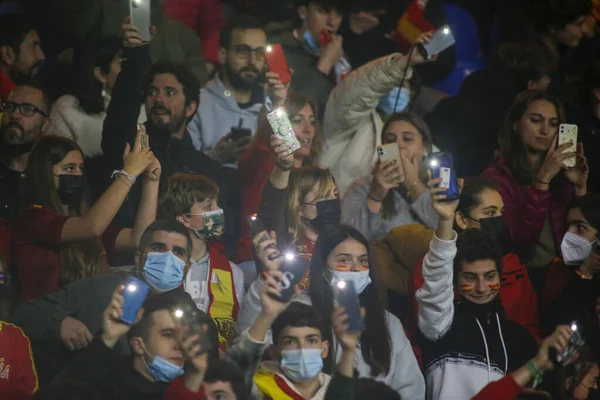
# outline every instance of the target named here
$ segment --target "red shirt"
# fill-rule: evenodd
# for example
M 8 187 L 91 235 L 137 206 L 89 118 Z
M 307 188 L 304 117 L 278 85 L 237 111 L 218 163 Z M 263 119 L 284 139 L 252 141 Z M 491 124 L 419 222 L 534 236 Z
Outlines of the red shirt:
M 185 387 L 184 376 L 177 378 L 170 382 L 170 383 L 163 395 L 163 400 L 203 400 L 205 399 L 203 387 L 199 392 L 191 392 Z
M 24 209 L 16 218 L 14 237 L 14 252 L 16 268 L 18 279 L 20 300 L 24 301 L 45 295 L 55 293 L 61 286 L 62 265 L 59 251 L 62 245 L 60 239 L 64 225 L 70 217 L 55 212 L 48 208 L 37 205 L 33 205 Z M 115 245 L 117 236 L 121 229 L 116 227 L 109 227 L 99 239 L 100 239 L 105 250 L 102 255 L 101 262 L 106 272 L 108 272 L 107 254 L 112 260 L 116 252 Z
M 524 389 L 515 380 L 510 374 L 497 381 L 492 382 L 487 385 L 477 394 L 470 400 L 487 400 L 491 399 L 500 400 L 514 400 Z
M 5 100 L 8 98 L 14 87 L 14 85 L 11 80 L 2 73 L 0 71 L 0 100 Z
M 19 400 L 29 399 L 33 393 L 38 390 L 38 380 L 35 366 L 29 339 L 19 327 L 2 321 L 0 321 L 0 398 L 4 399 Z

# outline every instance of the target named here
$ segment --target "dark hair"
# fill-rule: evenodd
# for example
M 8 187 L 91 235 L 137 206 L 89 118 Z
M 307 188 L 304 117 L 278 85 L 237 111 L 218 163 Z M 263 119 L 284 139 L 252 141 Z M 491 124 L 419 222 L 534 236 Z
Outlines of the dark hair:
M 463 188 L 460 195 L 460 200 L 456 212 L 460 212 L 463 216 L 470 216 L 471 211 L 480 205 L 482 201 L 480 196 L 483 191 L 488 190 L 492 190 L 497 191 L 495 184 L 481 177 L 468 177 L 464 179 Z M 460 229 L 455 223 L 455 230 L 460 231 Z
M 382 382 L 367 378 L 359 378 L 356 386 L 355 399 L 368 399 L 370 398 L 380 400 L 401 400 L 399 393 L 387 385 Z
M 455 279 L 462 270 L 464 264 L 468 264 L 482 260 L 493 260 L 499 273 L 502 273 L 502 265 L 503 253 L 501 243 L 478 229 L 467 229 L 459 234 L 457 240 L 457 252 L 453 262 L 454 274 Z
M 150 243 L 153 234 L 158 231 L 164 231 L 170 233 L 176 233 L 182 235 L 186 238 L 187 246 L 187 252 L 188 260 L 191 255 L 193 246 L 190 234 L 187 228 L 177 220 L 171 219 L 161 219 L 151 223 L 142 234 L 138 247 L 138 252 L 142 253 L 144 250 Z
M 98 400 L 101 398 L 96 394 L 96 390 L 91 386 L 80 381 L 67 380 L 47 387 L 35 393 L 31 398 L 31 400 L 61 400 L 65 399 L 74 400 Z
M 95 76 L 94 71 L 97 66 L 103 74 L 109 74 L 112 61 L 119 57 L 123 54 L 121 38 L 115 37 L 104 38 L 101 42 L 82 48 L 76 52 L 73 62 L 73 69 L 75 74 L 73 78 L 74 83 L 72 93 L 77 99 L 81 108 L 88 114 L 96 114 L 105 111 L 105 101 L 102 95 L 103 85 Z
M 13 91 L 20 87 L 26 87 L 34 89 L 42 93 L 42 109 L 48 116 L 50 113 L 53 100 L 45 85 L 41 82 L 39 78 L 35 77 L 18 82 L 13 89 Z
M 312 306 L 302 303 L 294 302 L 282 313 L 277 318 L 272 324 L 271 328 L 272 332 L 273 343 L 278 344 L 280 335 L 284 328 L 289 327 L 308 327 L 318 329 L 321 333 L 322 339 L 324 336 L 324 324 L 322 318 Z
M 582 16 L 591 14 L 592 6 L 591 0 L 531 0 L 528 12 L 530 20 L 538 31 L 547 31 L 550 27 L 555 29 L 562 30 L 567 24 L 572 23 Z
M 263 23 L 262 25 L 261 21 L 254 17 L 249 15 L 240 15 L 233 18 L 226 22 L 224 26 L 221 28 L 219 40 L 219 46 L 222 48 L 228 49 L 232 41 L 233 31 L 237 29 L 240 30 L 264 30 Z
M 327 264 L 327 259 L 335 247 L 347 239 L 353 239 L 364 245 L 369 255 L 370 276 L 373 282 L 365 288 L 359 296 L 360 303 L 366 309 L 365 324 L 365 330 L 361 336 L 361 351 L 364 359 L 371 369 L 371 376 L 389 373 L 391 366 L 391 358 L 392 344 L 382 298 L 377 289 L 378 277 L 376 269 L 379 268 L 371 261 L 369 242 L 356 228 L 345 225 L 337 226 L 330 226 L 320 233 L 315 245 L 310 266 L 309 292 L 313 307 L 320 313 L 324 322 L 324 339 L 329 341 L 329 353 L 324 362 L 324 373 L 332 373 L 335 347 L 333 345 L 331 318 L 333 311 L 333 294 L 330 284 L 331 272 Z
M 577 361 L 562 368 L 550 370 L 546 372 L 540 389 L 549 392 L 553 399 L 566 399 L 570 400 L 574 398 L 573 395 L 576 388 L 582 383 L 586 376 L 597 363 L 594 350 L 587 345 L 578 351 L 580 357 Z M 572 379 L 571 384 L 567 388 L 567 380 Z
M 547 101 L 553 104 L 556 109 L 558 118 L 561 122 L 565 120 L 565 113 L 561 102 L 557 96 L 548 91 L 532 90 L 528 90 L 520 94 L 515 100 L 509 110 L 503 126 L 500 131 L 499 136 L 500 155 L 504 158 L 509 169 L 520 184 L 529 185 L 532 183 L 537 172 L 529 163 L 526 154 L 526 150 L 519 133 L 514 127 L 518 124 L 529 106 L 536 101 Z
M 299 0 L 297 3 L 297 7 L 300 6 L 307 6 L 307 7 L 311 4 L 317 5 L 321 8 L 326 12 L 332 11 L 336 11 L 341 14 L 342 14 L 349 9 L 349 3 L 353 3 L 346 0 Z
M 159 209 L 161 217 L 166 218 L 175 218 L 179 216 L 189 214 L 194 204 L 201 203 L 207 199 L 219 197 L 219 188 L 215 182 L 205 176 L 192 174 L 175 174 L 168 179 L 168 185 L 167 190 L 163 192 L 160 200 Z
M 4 14 L 0 16 L 0 46 L 9 46 L 15 53 L 18 56 L 20 52 L 20 47 L 28 33 L 35 29 L 31 20 L 24 15 L 18 14 Z
M 165 74 L 170 74 L 174 76 L 178 82 L 182 85 L 185 98 L 185 105 L 188 106 L 193 102 L 199 103 L 199 96 L 201 87 L 194 75 L 185 66 L 165 61 L 161 61 L 151 66 L 147 74 L 144 86 L 144 95 L 146 95 L 156 75 Z
M 593 93 L 594 90 L 600 88 L 600 59 L 596 59 L 589 64 L 584 73 L 580 87 L 581 104 L 584 105 L 597 104 L 598 101 Z
M 490 65 L 491 72 L 496 75 L 501 74 L 508 73 L 516 88 L 520 91 L 528 89 L 528 81 L 536 81 L 545 76 L 552 76 L 556 70 L 558 61 L 553 52 L 550 51 L 548 47 L 538 42 L 525 42 L 521 43 L 506 43 L 500 46 L 496 55 Z
M 230 383 L 237 400 L 244 400 L 248 398 L 248 391 L 246 387 L 243 373 L 236 365 L 229 361 L 217 359 L 211 359 L 209 363 L 208 368 L 204 377 L 204 382 L 208 383 L 225 382 Z
M 596 230 L 600 230 L 600 194 L 589 194 L 580 198 L 576 198 L 570 203 L 567 211 L 576 208 L 580 209 L 584 217 L 591 226 Z
M 432 135 L 428 126 L 424 120 L 414 112 L 408 111 L 407 112 L 395 113 L 390 115 L 383 126 L 381 133 L 381 141 L 384 142 L 384 135 L 391 124 L 397 122 L 404 121 L 414 126 L 420 134 L 423 142 L 424 148 L 427 154 L 432 153 Z M 397 215 L 397 211 L 394 199 L 395 190 L 389 190 L 383 201 L 381 215 L 386 220 L 391 219 Z
M 65 158 L 69 152 L 76 151 L 83 154 L 80 148 L 73 140 L 57 136 L 49 135 L 39 139 L 31 151 L 25 172 L 26 178 L 24 204 L 45 206 L 58 214 L 63 214 L 63 209 L 54 180 L 53 167 Z M 98 275 L 103 273 L 102 256 L 104 249 L 101 243 L 96 237 L 88 240 L 68 243 L 61 245 L 59 250 L 61 258 L 61 285 L 66 284 L 90 276 Z M 69 205 L 68 216 L 81 217 L 87 213 L 88 207 L 84 197 L 78 205 Z

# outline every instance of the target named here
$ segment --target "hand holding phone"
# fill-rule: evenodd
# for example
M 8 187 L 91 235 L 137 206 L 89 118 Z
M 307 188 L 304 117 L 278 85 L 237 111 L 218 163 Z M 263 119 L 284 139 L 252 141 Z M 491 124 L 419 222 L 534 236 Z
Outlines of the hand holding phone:
M 200 312 L 196 306 L 190 302 L 185 302 L 178 305 L 171 310 L 171 314 L 176 324 L 180 327 L 183 338 L 185 340 L 197 335 L 198 339 L 194 342 L 194 346 L 198 346 L 197 355 L 208 352 L 213 349 L 214 345 L 210 338 L 206 323 L 203 323 L 200 318 Z
M 577 146 L 578 126 L 573 124 L 559 124 L 558 141 L 558 147 L 564 144 L 568 143 L 572 144 L 568 148 L 562 151 L 562 153 L 577 153 Z M 575 166 L 576 162 L 576 157 L 575 155 L 564 160 L 563 163 L 565 166 L 570 168 Z
M 346 281 L 340 280 L 334 284 L 334 298 L 336 303 L 343 308 L 348 317 L 346 323 L 348 326 L 348 332 L 362 332 L 365 328 L 363 319 L 361 314 L 357 291 L 352 281 Z
M 392 181 L 398 184 L 404 182 L 405 178 L 403 172 L 403 166 L 402 157 L 397 143 L 391 143 L 378 146 L 377 150 L 379 158 L 380 166 L 389 162 L 393 162 L 396 169 L 399 169 L 395 175 L 397 175 Z
M 549 350 L 549 357 L 552 362 L 556 366 L 563 368 L 567 365 L 573 360 L 577 353 L 585 344 L 585 340 L 582 335 L 576 322 L 572 322 L 571 327 L 572 334 L 566 347 L 563 351 L 559 353 L 556 349 L 551 347 Z
M 148 147 L 149 143 L 148 142 L 148 137 L 144 124 L 138 123 L 137 126 L 138 132 L 140 132 L 140 144 L 142 148 L 147 147 Z
M 453 163 L 452 154 L 445 152 L 431 153 L 427 158 L 427 163 L 432 175 L 433 179 L 441 178 L 442 180 L 438 187 L 446 190 L 441 193 L 446 195 L 446 198 L 440 201 L 448 202 L 458 200 L 460 196 L 460 193 Z
M 130 11 L 131 23 L 136 25 L 139 29 L 139 34 L 143 42 L 148 42 L 152 39 L 151 28 L 152 27 L 151 20 L 151 0 L 129 0 L 130 4 Z
M 265 55 L 266 61 L 269 66 L 269 71 L 279 74 L 279 80 L 284 84 L 291 82 L 291 76 L 289 67 L 281 44 L 274 44 L 266 47 L 265 51 Z
M 149 285 L 145 282 L 133 276 L 129 276 L 124 284 L 124 288 L 121 293 L 124 301 L 120 320 L 128 324 L 132 324 L 135 322 L 137 315 L 145 300 L 149 291 Z
M 421 44 L 416 44 L 416 50 L 420 52 L 425 60 L 428 60 L 455 44 L 455 39 L 449 26 L 448 25 L 444 25 L 434 33 L 427 43 Z
M 268 122 L 271 126 L 273 133 L 276 135 L 278 139 L 283 140 L 289 145 L 289 149 L 292 153 L 295 152 L 301 148 L 301 146 L 294 131 L 286 110 L 282 107 L 280 107 L 266 114 Z
M 290 252 L 285 252 L 282 259 L 282 263 L 280 269 L 280 276 L 278 273 L 278 284 L 281 290 L 281 293 L 279 297 L 273 296 L 272 297 L 283 303 L 289 302 L 295 293 L 295 287 L 301 282 L 309 267 L 309 261 L 302 257 Z

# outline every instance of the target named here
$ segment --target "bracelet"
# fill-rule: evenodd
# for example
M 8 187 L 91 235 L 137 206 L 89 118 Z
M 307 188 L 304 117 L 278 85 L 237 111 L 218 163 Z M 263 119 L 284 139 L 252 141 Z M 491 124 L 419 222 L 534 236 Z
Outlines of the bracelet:
M 367 197 L 367 198 L 371 200 L 376 202 L 381 203 L 383 202 L 383 199 L 377 199 L 375 198 L 370 194 L 368 192 Z
M 593 279 L 593 275 L 592 277 L 589 277 L 583 273 L 579 267 L 575 269 L 575 273 L 581 278 L 585 280 L 591 280 Z
M 542 381 L 543 377 L 541 373 L 538 369 L 533 362 L 533 360 L 529 360 L 526 365 L 529 370 L 534 377 L 534 379 L 532 387 L 533 388 L 537 387 Z
M 535 177 L 535 181 L 543 184 L 550 185 L 550 182 L 546 182 L 538 179 L 536 178 Z
M 132 175 L 123 170 L 114 170 L 111 176 L 111 179 L 115 178 L 117 176 L 123 176 L 130 182 L 132 186 L 134 185 L 136 181 L 136 177 L 135 177 Z

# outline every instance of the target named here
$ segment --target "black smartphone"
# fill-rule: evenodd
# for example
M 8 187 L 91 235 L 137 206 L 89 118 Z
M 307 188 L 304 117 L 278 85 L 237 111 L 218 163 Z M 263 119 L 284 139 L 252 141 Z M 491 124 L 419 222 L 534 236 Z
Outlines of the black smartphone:
M 253 134 L 249 128 L 232 127 L 231 130 L 231 139 L 232 141 L 236 141 L 242 138 L 249 137 Z
M 247 216 L 247 221 L 250 227 L 252 237 L 255 237 L 261 233 L 267 231 L 259 217 L 258 214 L 254 214 L 248 217 Z
M 563 367 L 573 359 L 577 353 L 585 344 L 585 340 L 576 322 L 572 322 L 571 327 L 572 333 L 568 343 L 565 349 L 562 353 L 558 353 L 554 348 L 549 348 L 549 356 L 551 360 L 555 366 Z
M 294 289 L 301 281 L 309 267 L 309 261 L 305 258 L 289 252 L 284 254 L 281 269 L 283 276 L 279 283 L 281 290 L 281 296 L 277 299 L 284 303 L 290 301 L 294 294 Z
M 337 304 L 341 307 L 343 307 L 348 317 L 347 323 L 349 332 L 362 332 L 364 329 L 364 322 L 360 310 L 360 305 L 356 289 L 352 281 L 338 281 L 334 286 L 334 297 Z
M 180 304 L 173 308 L 171 312 L 174 320 L 179 325 L 185 330 L 184 338 L 188 338 L 195 335 L 199 335 L 199 339 L 194 344 L 194 346 L 199 344 L 201 348 L 199 354 L 211 351 L 214 345 L 211 340 L 205 323 L 202 323 L 199 317 L 199 310 L 196 305 L 190 302 L 186 302 L 185 304 Z
M 127 279 L 124 285 L 125 287 L 121 293 L 124 299 L 124 303 L 120 320 L 128 324 L 131 324 L 135 323 L 136 317 L 146 298 L 149 290 L 149 285 L 145 282 L 130 275 Z
M 427 165 L 431 172 L 433 178 L 442 178 L 442 182 L 438 186 L 447 190 L 443 193 L 447 196 L 443 201 L 453 201 L 459 199 L 460 195 L 457 182 L 452 156 L 449 152 L 436 152 L 427 156 Z

